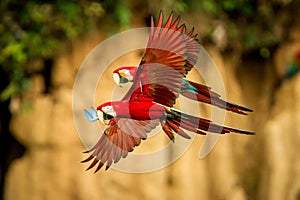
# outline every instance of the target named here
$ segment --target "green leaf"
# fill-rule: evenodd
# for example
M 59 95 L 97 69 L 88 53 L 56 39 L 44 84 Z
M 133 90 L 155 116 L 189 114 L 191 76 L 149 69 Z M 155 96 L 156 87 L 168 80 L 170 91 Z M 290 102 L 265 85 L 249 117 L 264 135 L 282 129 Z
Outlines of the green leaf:
M 15 82 L 10 82 L 10 84 L 2 91 L 0 95 L 0 99 L 1 101 L 5 101 L 9 99 L 12 96 L 17 93 L 18 89 L 18 88 Z

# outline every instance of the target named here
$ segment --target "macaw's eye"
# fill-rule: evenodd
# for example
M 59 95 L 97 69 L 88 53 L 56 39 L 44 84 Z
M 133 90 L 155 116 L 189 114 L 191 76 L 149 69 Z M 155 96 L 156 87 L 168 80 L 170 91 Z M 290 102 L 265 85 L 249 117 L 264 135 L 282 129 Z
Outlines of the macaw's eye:
M 115 117 L 113 117 L 113 116 L 106 113 L 103 113 L 103 119 L 105 120 L 109 120 Z
M 120 76 L 120 83 L 126 83 L 130 81 L 126 78 L 121 76 Z

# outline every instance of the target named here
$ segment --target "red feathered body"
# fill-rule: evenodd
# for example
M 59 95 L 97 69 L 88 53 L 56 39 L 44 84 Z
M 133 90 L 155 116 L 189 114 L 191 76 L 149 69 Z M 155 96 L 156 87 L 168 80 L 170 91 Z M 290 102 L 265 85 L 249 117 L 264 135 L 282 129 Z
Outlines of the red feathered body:
M 136 101 L 130 102 L 126 100 L 124 101 L 119 101 L 109 102 L 101 105 L 97 107 L 97 110 L 101 110 L 104 107 L 110 105 L 112 106 L 114 111 L 115 111 L 116 115 L 115 117 L 121 118 L 125 118 L 137 120 L 148 120 L 159 119 L 163 117 L 165 115 L 166 107 L 157 104 L 153 102 L 152 102 L 150 98 L 145 99 L 147 100 L 141 101 Z

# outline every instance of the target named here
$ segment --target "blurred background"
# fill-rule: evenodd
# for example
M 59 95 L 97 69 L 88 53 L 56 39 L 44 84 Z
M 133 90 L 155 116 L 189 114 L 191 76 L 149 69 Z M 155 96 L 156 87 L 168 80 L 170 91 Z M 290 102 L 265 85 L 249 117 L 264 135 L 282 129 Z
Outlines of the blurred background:
M 300 135 L 300 78 L 298 74 L 300 63 L 300 0 L 227 0 L 221 1 L 207 0 L 203 1 L 193 0 L 152 0 L 58 1 L 16 1 L 2 0 L 0 4 L 1 15 L 0 20 L 0 92 L 1 110 L 0 114 L 1 152 L 1 198 L 6 200 L 73 199 L 186 199 L 240 200 L 253 199 L 300 199 L 300 161 L 299 157 Z M 203 136 L 198 136 L 183 156 L 170 166 L 154 172 L 143 174 L 133 174 L 121 172 L 111 169 L 107 171 L 102 170 L 96 174 L 91 171 L 85 172 L 87 165 L 79 162 L 87 156 L 80 153 L 86 149 L 81 142 L 74 124 L 72 110 L 72 91 L 76 73 L 84 59 L 97 44 L 116 33 L 133 28 L 149 26 L 151 14 L 157 19 L 160 9 L 168 16 L 171 11 L 180 16 L 189 29 L 194 26 L 202 44 L 216 63 L 223 78 L 227 100 L 246 106 L 254 110 L 248 117 L 230 113 L 226 117 L 226 124 L 256 132 L 256 136 L 244 136 L 233 134 L 222 136 L 211 153 L 202 160 L 198 159 L 199 149 L 203 141 Z M 139 64 L 140 54 L 132 53 L 115 61 L 100 82 L 102 94 L 107 99 L 113 84 L 111 70 L 120 65 L 135 65 Z

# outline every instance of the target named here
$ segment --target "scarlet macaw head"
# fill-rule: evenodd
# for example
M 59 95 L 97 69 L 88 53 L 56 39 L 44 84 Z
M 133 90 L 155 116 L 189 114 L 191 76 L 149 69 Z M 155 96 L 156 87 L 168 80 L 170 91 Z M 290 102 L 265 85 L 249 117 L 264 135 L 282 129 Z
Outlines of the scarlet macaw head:
M 97 110 L 95 110 L 92 106 L 90 109 L 90 113 L 88 110 L 84 109 L 84 113 L 87 119 L 91 122 L 93 122 L 97 120 L 101 121 L 102 123 L 106 125 L 109 124 L 109 121 L 117 116 L 116 112 L 112 104 L 112 102 L 107 102 L 97 107 Z M 117 105 L 116 108 L 117 108 L 121 107 Z
M 129 82 L 133 82 L 134 78 L 135 78 L 136 74 L 137 67 L 135 66 L 123 66 L 125 67 L 121 67 L 113 71 L 113 78 L 115 82 L 118 86 L 121 86 L 121 84 Z
M 110 119 L 111 121 L 111 119 L 116 117 L 116 113 L 113 107 L 111 102 L 107 102 L 107 103 L 101 105 L 97 107 L 97 112 L 98 118 L 102 123 L 107 125 L 109 121 Z

